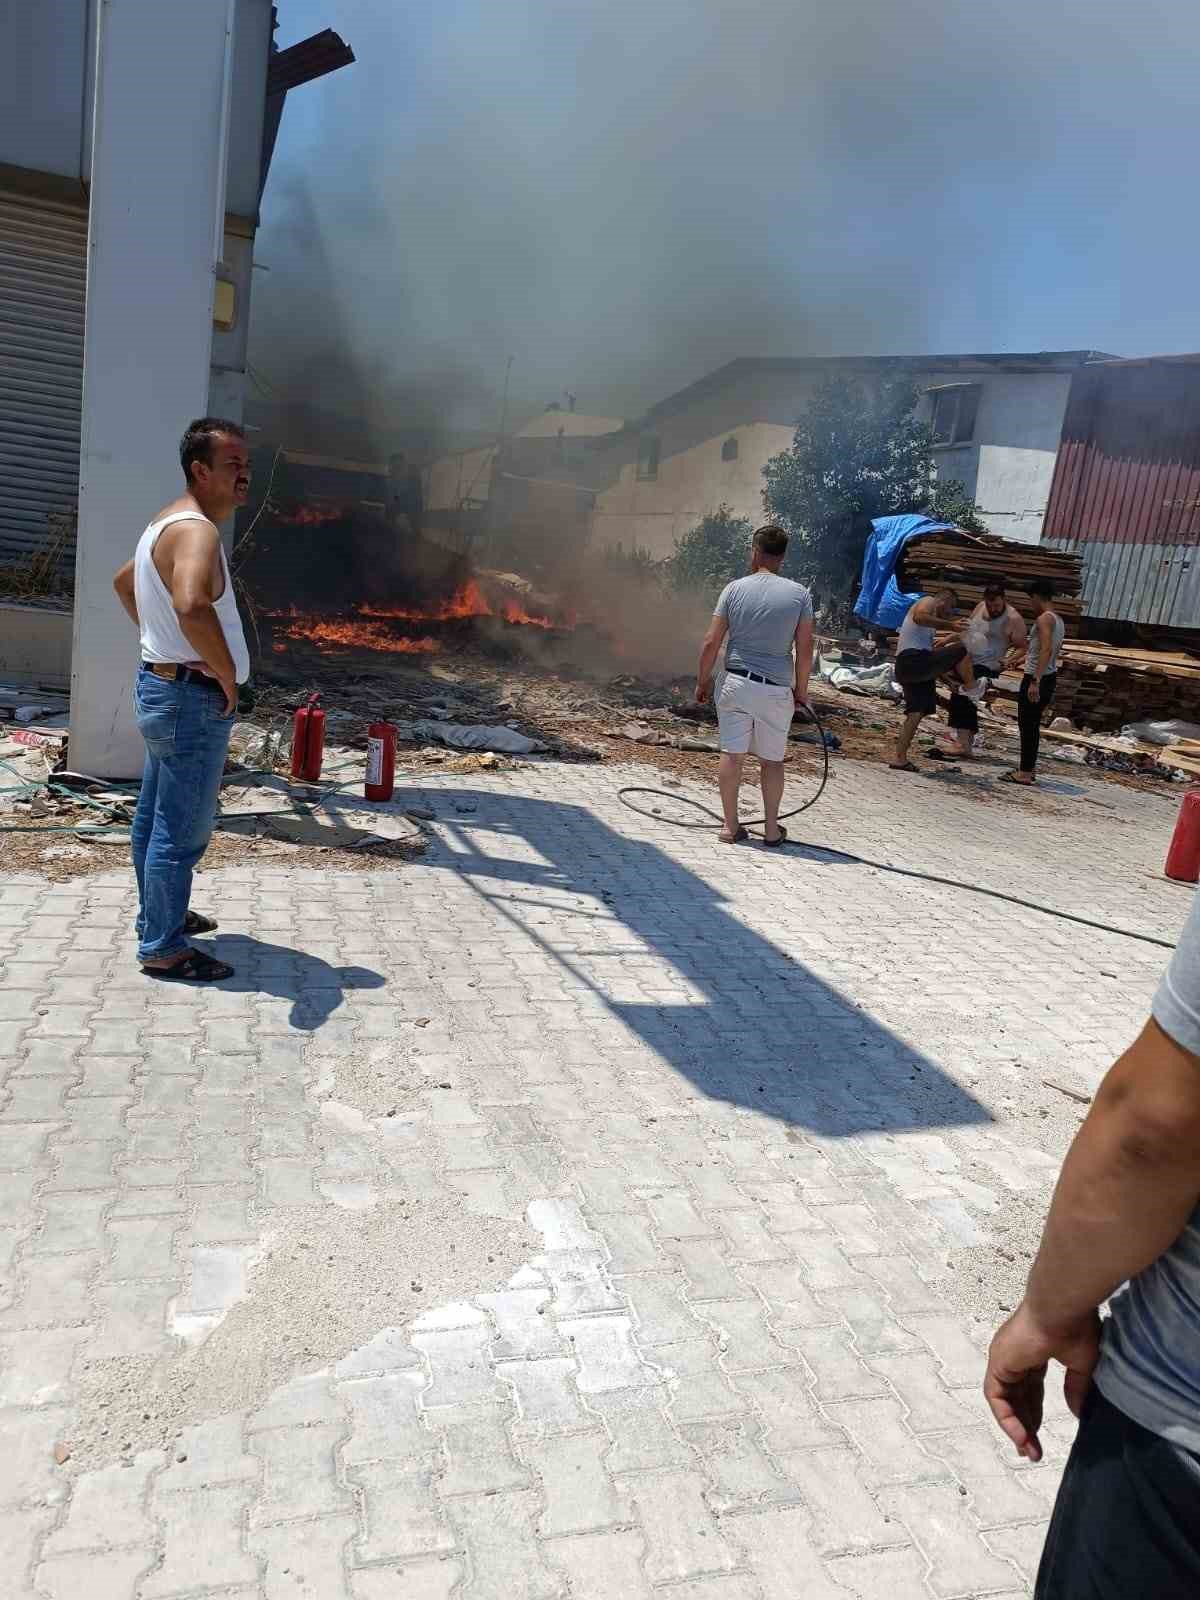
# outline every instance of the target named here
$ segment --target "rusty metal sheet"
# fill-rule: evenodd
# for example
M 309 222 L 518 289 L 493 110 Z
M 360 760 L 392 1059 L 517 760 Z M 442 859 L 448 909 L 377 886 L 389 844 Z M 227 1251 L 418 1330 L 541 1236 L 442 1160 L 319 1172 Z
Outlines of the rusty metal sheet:
M 1043 530 L 1043 539 L 1069 548 L 1095 541 L 1155 545 L 1200 545 L 1200 357 L 1097 364 L 1074 375 Z

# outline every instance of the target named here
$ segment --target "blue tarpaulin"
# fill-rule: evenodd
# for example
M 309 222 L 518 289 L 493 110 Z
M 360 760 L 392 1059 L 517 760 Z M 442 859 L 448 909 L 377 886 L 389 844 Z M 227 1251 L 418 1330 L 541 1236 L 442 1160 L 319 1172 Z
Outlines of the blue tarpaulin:
M 854 607 L 854 613 L 871 625 L 887 629 L 898 629 L 908 611 L 921 596 L 921 592 L 907 593 L 900 590 L 895 572 L 905 545 L 914 537 L 948 529 L 954 525 L 934 520 L 922 514 L 905 514 L 874 519 L 863 559 L 860 593 Z

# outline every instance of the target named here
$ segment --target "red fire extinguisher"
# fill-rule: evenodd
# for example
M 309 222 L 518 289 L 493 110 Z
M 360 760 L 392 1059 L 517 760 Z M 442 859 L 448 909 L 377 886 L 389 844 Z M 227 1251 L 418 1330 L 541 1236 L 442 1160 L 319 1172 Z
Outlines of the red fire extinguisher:
M 1200 878 L 1200 787 L 1192 787 L 1184 794 L 1164 869 L 1165 875 L 1178 881 L 1196 883 Z
M 295 711 L 290 768 L 292 778 L 309 782 L 318 782 L 321 773 L 325 732 L 325 711 L 319 707 L 319 694 L 313 693 L 306 706 Z
M 393 795 L 396 740 L 396 728 L 385 721 L 376 721 L 368 727 L 366 776 L 364 794 L 369 801 L 384 802 L 390 800 Z

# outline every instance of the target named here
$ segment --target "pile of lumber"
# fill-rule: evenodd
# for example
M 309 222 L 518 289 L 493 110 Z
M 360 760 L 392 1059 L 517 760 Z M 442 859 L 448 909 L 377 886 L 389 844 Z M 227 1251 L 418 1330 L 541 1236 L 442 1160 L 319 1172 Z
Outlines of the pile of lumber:
M 1101 731 L 1115 730 L 1128 723 L 1173 718 L 1200 722 L 1200 658 L 1185 653 L 1120 647 L 1089 639 L 1072 639 L 1063 644 L 1054 713 L 1069 717 L 1076 726 Z
M 1055 608 L 1067 624 L 1068 632 L 1075 630 L 1080 614 L 1079 596 L 1082 586 L 1082 562 L 1076 554 L 987 535 L 975 535 L 956 530 L 945 530 L 911 540 L 905 548 L 897 576 L 901 589 L 930 591 L 940 585 L 954 586 L 964 607 L 972 607 L 981 599 L 987 582 L 1004 582 L 1010 603 L 1027 616 L 1032 613 L 1027 588 L 1037 578 L 1047 579 L 1055 590 Z

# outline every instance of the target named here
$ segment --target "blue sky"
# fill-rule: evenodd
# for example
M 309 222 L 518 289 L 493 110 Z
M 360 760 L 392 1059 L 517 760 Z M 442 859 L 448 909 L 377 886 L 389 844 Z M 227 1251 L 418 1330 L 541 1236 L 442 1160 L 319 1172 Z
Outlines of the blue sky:
M 1195 205 L 1200 7 L 1182 0 L 1014 0 L 990 9 L 953 0 L 559 0 L 443 0 L 435 7 L 370 0 L 279 0 L 281 45 L 331 25 L 355 48 L 357 63 L 288 97 L 255 253 L 272 271 L 257 276 L 252 358 L 278 387 L 319 391 L 338 409 L 421 408 L 459 425 L 488 424 L 509 354 L 515 401 L 536 408 L 569 387 L 584 410 L 628 415 L 733 356 L 1091 348 L 1132 355 L 1198 349 L 1196 275 L 1200 219 Z

